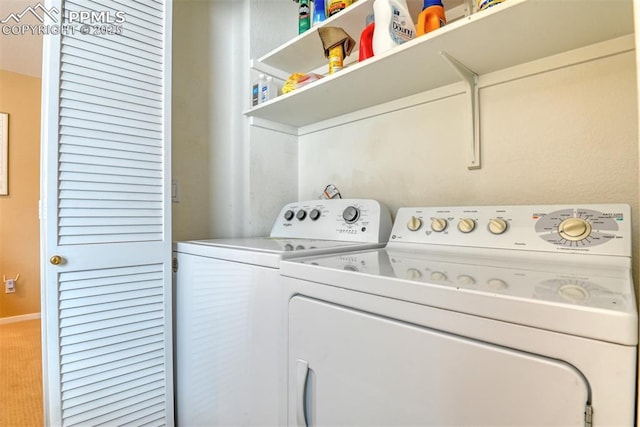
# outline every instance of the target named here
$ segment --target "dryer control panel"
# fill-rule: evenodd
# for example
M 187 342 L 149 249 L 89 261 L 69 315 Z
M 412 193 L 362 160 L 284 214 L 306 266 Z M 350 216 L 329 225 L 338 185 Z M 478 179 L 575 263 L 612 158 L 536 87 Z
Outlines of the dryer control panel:
M 387 243 L 392 223 L 390 213 L 387 208 L 375 200 L 367 199 L 323 199 L 290 203 L 284 206 L 276 218 L 270 237 L 287 238 L 297 238 L 331 240 L 336 240 L 350 242 Z
M 389 242 L 445 245 L 486 248 L 509 249 L 555 252 L 589 253 L 602 255 L 631 256 L 631 223 L 630 206 L 622 204 L 569 206 L 565 205 L 432 207 L 404 208 L 399 209 Z

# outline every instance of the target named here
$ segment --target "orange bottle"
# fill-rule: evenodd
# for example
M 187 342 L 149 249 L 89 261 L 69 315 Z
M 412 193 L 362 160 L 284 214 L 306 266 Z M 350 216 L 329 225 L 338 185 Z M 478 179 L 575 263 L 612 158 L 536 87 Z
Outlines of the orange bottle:
M 422 12 L 418 15 L 418 21 L 416 25 L 416 30 L 417 36 L 420 36 L 434 30 L 440 28 L 446 24 L 446 20 L 444 8 L 441 0 L 424 0 Z

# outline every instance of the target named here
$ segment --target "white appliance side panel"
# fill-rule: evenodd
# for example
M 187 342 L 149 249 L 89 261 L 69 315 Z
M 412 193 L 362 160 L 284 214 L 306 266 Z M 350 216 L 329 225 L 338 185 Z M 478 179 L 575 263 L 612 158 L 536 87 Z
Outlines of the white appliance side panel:
M 278 411 L 278 287 L 279 281 L 278 270 L 178 253 L 178 268 L 176 288 L 176 389 L 177 423 L 182 426 L 275 425 L 279 424 Z
M 589 387 L 581 373 L 567 363 L 373 315 L 301 296 L 295 296 L 289 301 L 288 412 L 290 425 L 395 425 L 510 425 L 547 425 L 584 426 L 586 405 L 589 399 Z

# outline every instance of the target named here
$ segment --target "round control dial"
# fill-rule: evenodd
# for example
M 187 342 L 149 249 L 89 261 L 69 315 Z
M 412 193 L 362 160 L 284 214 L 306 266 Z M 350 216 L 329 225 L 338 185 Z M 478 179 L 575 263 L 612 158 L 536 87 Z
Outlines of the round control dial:
M 498 291 L 507 289 L 509 287 L 507 283 L 500 279 L 495 278 L 487 280 L 487 284 L 490 289 Z
M 464 218 L 459 221 L 458 226 L 458 230 L 462 232 L 463 233 L 468 233 L 472 232 L 475 228 L 476 224 L 474 220 L 469 218 Z
M 321 217 L 321 212 L 317 209 L 313 209 L 309 214 L 309 218 L 314 221 Z
M 416 231 L 421 228 L 422 224 L 422 220 L 421 219 L 414 216 L 412 216 L 409 220 L 407 224 L 407 228 L 411 231 Z
M 359 209 L 353 206 L 348 206 L 343 212 L 343 218 L 346 222 L 350 224 L 355 222 L 359 219 L 360 215 L 360 213 Z
M 441 281 L 439 282 L 445 281 L 449 278 L 447 276 L 445 273 L 437 271 L 433 271 L 430 276 L 432 281 Z
M 498 235 L 505 233 L 508 227 L 508 222 L 503 219 L 494 218 L 489 221 L 488 228 L 491 234 Z
M 441 232 L 445 230 L 447 228 L 448 224 L 447 220 L 443 218 L 433 218 L 431 223 L 431 227 L 432 231 L 437 232 Z
M 284 214 L 284 216 L 285 220 L 290 221 L 294 218 L 295 215 L 293 211 L 291 210 L 287 210 Z
M 583 219 L 579 218 L 568 218 L 561 222 L 558 227 L 558 233 L 565 239 L 571 241 L 579 241 L 583 240 L 589 236 L 591 232 L 591 224 L 587 221 Z
M 407 279 L 412 280 L 419 280 L 421 277 L 422 279 L 422 273 L 420 270 L 413 268 L 409 268 L 407 271 L 406 275 Z
M 460 275 L 457 279 L 459 284 L 466 286 L 474 285 L 476 283 L 475 279 L 471 276 L 467 275 Z
M 296 214 L 296 218 L 301 221 L 305 219 L 307 214 L 306 211 L 302 210 L 299 210 Z

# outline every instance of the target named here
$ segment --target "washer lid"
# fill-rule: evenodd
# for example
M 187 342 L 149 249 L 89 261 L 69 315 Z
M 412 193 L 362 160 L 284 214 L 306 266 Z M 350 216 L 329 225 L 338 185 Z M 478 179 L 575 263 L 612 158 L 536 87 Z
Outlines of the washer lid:
M 371 243 L 335 241 L 333 240 L 303 239 L 285 238 L 257 237 L 255 238 L 237 238 L 215 239 L 181 242 L 177 242 L 177 252 L 186 253 L 274 268 L 279 268 L 280 259 L 327 254 L 340 252 L 379 248 L 383 244 Z
M 637 309 L 629 259 L 617 257 L 610 265 L 601 258 L 590 258 L 577 263 L 575 256 L 567 254 L 568 259 L 562 259 L 561 254 L 539 259 L 511 257 L 514 251 L 477 251 L 475 255 L 469 251 L 456 251 L 450 254 L 440 252 L 399 251 L 388 248 L 384 249 L 293 260 L 281 264 L 282 275 L 459 312 L 589 338 L 629 345 L 637 345 Z
M 349 242 L 330 240 L 306 239 L 284 238 L 260 237 L 256 238 L 238 238 L 216 239 L 186 242 L 193 244 L 218 247 L 237 250 L 244 250 L 264 252 L 278 254 L 288 257 L 289 253 L 296 253 L 295 256 L 305 256 L 301 252 L 323 251 L 330 252 L 335 249 L 338 250 L 356 250 L 362 247 L 371 247 L 371 245 L 364 245 L 358 242 Z

